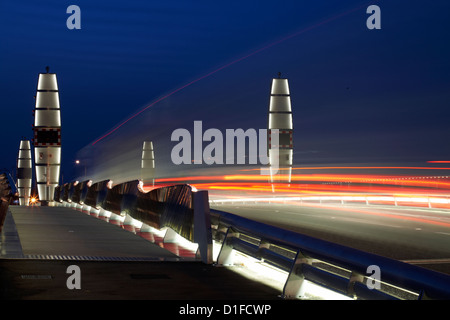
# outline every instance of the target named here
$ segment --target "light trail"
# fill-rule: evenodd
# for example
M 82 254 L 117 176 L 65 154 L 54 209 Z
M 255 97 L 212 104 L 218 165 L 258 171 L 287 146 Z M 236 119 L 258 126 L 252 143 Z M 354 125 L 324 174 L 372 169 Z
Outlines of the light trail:
M 336 195 L 363 194 L 390 194 L 398 196 L 413 196 L 426 194 L 433 195 L 442 195 L 442 190 L 432 190 L 420 188 L 416 189 L 410 189 L 406 190 L 398 187 L 378 187 L 356 186 L 349 186 L 306 184 L 292 184 L 288 185 L 282 184 L 259 184 L 237 183 L 195 183 L 193 184 L 197 189 L 218 190 L 245 191 L 255 192 L 253 193 L 266 192 L 271 193 L 274 189 L 281 194 L 285 193 L 294 194 L 322 194 L 327 195 L 331 194 Z
M 227 199 L 244 200 L 249 197 L 257 197 L 270 199 L 275 202 L 277 198 L 289 198 L 294 199 L 299 197 L 305 200 L 317 198 L 336 201 L 360 201 L 391 205 L 397 205 L 397 202 L 404 206 L 429 207 L 450 209 L 450 180 L 448 176 L 430 178 L 426 177 L 409 177 L 384 175 L 330 174 L 291 175 L 291 183 L 269 183 L 268 176 L 237 174 L 235 175 L 200 176 L 155 179 L 155 187 L 161 184 L 168 185 L 172 184 L 187 183 L 199 190 L 208 190 L 211 198 L 216 200 Z
M 450 170 L 450 168 L 446 167 L 414 167 L 392 166 L 351 166 L 347 167 L 333 166 L 324 166 L 322 167 L 293 167 L 292 170 L 312 170 L 345 169 L 387 169 L 410 170 Z M 251 169 L 242 169 L 239 171 L 260 171 L 260 168 L 253 168 Z M 429 163 L 450 163 L 450 161 L 446 162 L 447 161 L 433 161 L 435 162 L 426 161 Z
M 409 177 L 382 175 L 362 175 L 320 174 L 314 174 L 306 175 L 292 174 L 290 177 L 292 183 L 299 182 L 311 182 L 334 183 L 341 183 L 346 184 L 350 183 L 369 184 L 382 184 L 380 185 L 392 184 L 401 186 L 418 187 L 424 187 L 450 189 L 450 179 L 448 176 L 436 177 Z M 250 175 L 238 174 L 236 175 L 200 176 L 184 177 L 178 177 L 157 179 L 157 182 L 164 183 L 170 182 L 175 183 L 175 182 L 194 183 L 197 181 L 213 181 L 217 183 L 225 181 L 244 181 L 267 182 L 269 177 L 261 175 Z M 280 178 L 287 180 L 288 176 L 279 175 Z
M 305 28 L 301 30 L 283 38 L 258 49 L 248 54 L 226 64 L 196 79 L 176 89 L 153 102 L 149 105 L 134 114 L 122 122 L 92 143 L 94 145 L 116 131 L 128 122 L 151 107 L 185 88 L 206 78 L 222 70 L 272 47 L 304 33 L 326 24 L 333 21 L 350 14 L 367 6 L 367 4 L 356 7 L 350 10 L 327 19 L 311 26 Z

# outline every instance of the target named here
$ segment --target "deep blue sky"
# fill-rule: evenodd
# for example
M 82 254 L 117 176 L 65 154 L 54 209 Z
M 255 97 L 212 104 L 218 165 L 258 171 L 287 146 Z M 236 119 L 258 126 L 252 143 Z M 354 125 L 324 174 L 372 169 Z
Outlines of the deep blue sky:
M 281 71 L 290 81 L 294 115 L 296 162 L 309 164 L 335 161 L 356 162 L 450 160 L 450 43 L 450 4 L 447 0 L 431 1 L 267 1 L 263 0 L 247 1 L 113 1 L 19 1 L 1 0 L 0 5 L 0 83 L 2 119 L 1 131 L 2 143 L 0 168 L 14 169 L 21 136 L 31 138 L 32 113 L 38 73 L 44 72 L 47 65 L 58 75 L 62 118 L 62 172 L 70 179 L 77 153 L 123 120 L 160 97 L 220 67 L 272 44 L 277 43 L 184 89 L 145 112 L 108 138 L 115 146 L 114 137 L 125 140 L 126 132 L 147 132 L 138 139 L 153 139 L 149 117 L 157 115 L 171 128 L 192 126 L 192 119 L 210 120 L 208 127 L 256 127 L 255 119 L 265 119 L 271 78 Z M 375 3 L 381 7 L 381 30 L 367 30 L 366 25 L 366 7 Z M 81 30 L 66 29 L 66 7 L 76 3 L 81 9 Z M 164 132 L 157 132 L 170 140 L 171 129 Z M 282 42 L 277 42 L 294 34 L 298 34 Z M 186 117 L 180 109 L 194 118 Z

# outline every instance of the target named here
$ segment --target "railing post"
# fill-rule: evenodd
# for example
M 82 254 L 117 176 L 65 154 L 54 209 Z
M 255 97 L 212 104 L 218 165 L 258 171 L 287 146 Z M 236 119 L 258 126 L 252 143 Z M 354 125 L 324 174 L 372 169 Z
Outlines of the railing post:
M 265 250 L 270 250 L 270 244 L 271 246 L 270 242 L 263 240 L 261 240 L 259 245 L 258 248 L 258 257 L 256 258 L 259 258 L 260 252 L 262 250 L 267 249 Z M 260 258 L 261 262 L 264 262 L 264 258 Z
M 230 245 L 231 239 L 234 237 L 239 237 L 239 233 L 236 233 L 229 227 L 223 240 L 220 252 L 217 258 L 217 265 L 222 266 L 229 266 L 234 264 L 234 257 L 235 253 L 232 245 Z
M 192 192 L 193 207 L 194 215 L 194 242 L 199 244 L 198 248 L 202 262 L 209 264 L 213 264 L 212 243 L 212 239 L 211 222 L 209 205 L 208 196 L 208 191 L 202 190 L 203 191 Z
M 303 264 L 312 264 L 312 259 L 306 257 L 299 251 L 298 251 L 294 262 L 292 266 L 285 284 L 283 290 L 283 297 L 286 299 L 295 299 L 304 296 L 305 292 L 305 279 L 301 270 Z
M 364 275 L 354 271 L 352 271 L 349 279 L 349 283 L 347 289 L 347 295 L 352 296 L 356 295 L 355 294 L 354 291 L 354 287 L 355 283 L 359 282 L 360 283 L 364 283 Z

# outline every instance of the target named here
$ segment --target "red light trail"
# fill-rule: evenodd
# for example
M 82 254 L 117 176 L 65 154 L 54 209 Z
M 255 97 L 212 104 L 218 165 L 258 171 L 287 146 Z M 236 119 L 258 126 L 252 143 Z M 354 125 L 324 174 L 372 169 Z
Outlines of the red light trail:
M 155 188 L 160 184 L 166 185 L 182 183 L 187 183 L 199 190 L 209 190 L 211 197 L 220 201 L 220 199 L 243 199 L 250 197 L 265 197 L 274 201 L 278 198 L 288 197 L 292 198 L 300 197 L 305 200 L 312 197 L 349 197 L 353 201 L 367 201 L 390 205 L 400 201 L 402 205 L 426 207 L 431 205 L 436 208 L 450 208 L 450 199 L 449 195 L 450 185 L 450 176 L 426 177 L 414 177 L 391 175 L 359 174 L 324 174 L 291 174 L 291 183 L 268 183 L 268 177 L 257 174 L 235 174 L 203 176 L 179 177 L 156 179 Z M 341 169 L 351 169 L 348 167 L 337 167 Z M 361 167 L 350 167 L 354 169 L 361 169 Z M 385 167 L 369 167 L 373 168 L 387 168 Z M 407 167 L 408 169 L 417 167 Z

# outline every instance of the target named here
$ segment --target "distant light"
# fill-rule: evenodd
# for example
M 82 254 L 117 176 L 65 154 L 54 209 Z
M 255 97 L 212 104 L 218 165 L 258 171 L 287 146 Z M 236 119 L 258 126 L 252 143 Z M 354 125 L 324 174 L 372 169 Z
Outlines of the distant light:
M 76 164 L 80 164 L 80 160 L 75 160 L 75 162 Z
M 37 201 L 38 200 L 34 197 L 31 197 L 30 200 L 31 204 L 35 204 Z

